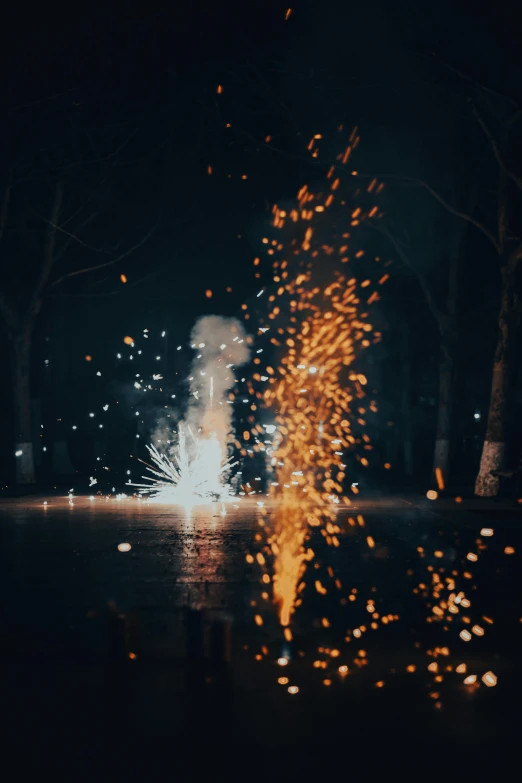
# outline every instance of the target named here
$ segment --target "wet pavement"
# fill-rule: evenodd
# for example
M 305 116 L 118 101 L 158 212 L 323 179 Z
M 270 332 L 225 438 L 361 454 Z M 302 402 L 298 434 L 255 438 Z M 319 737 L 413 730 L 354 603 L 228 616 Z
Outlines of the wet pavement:
M 461 768 L 479 778 L 489 770 L 498 772 L 516 749 L 520 692 L 518 652 L 522 638 L 520 511 L 484 506 L 470 509 L 384 498 L 359 502 L 354 509 L 339 508 L 340 547 L 331 547 L 318 533 L 310 540 L 316 556 L 308 569 L 293 624 L 293 641 L 285 641 L 256 563 L 248 564 L 245 555 L 259 551 L 255 501 L 243 500 L 221 516 L 219 507 L 194 508 L 189 519 L 183 510 L 132 500 L 48 497 L 1 501 L 0 538 L 2 589 L 1 654 L 4 714 L 9 716 L 7 738 L 13 748 L 30 748 L 29 760 L 45 765 L 100 764 L 107 773 L 112 762 L 123 775 L 156 767 L 191 781 L 197 769 L 221 774 L 238 770 L 244 779 L 309 779 L 341 769 L 343 777 L 362 769 L 367 780 L 383 771 L 412 770 L 421 778 L 438 769 L 450 779 Z M 471 607 L 447 610 L 450 592 L 464 593 Z M 499 680 L 490 688 L 481 679 L 490 671 Z M 447 579 L 456 583 L 444 592 L 438 586 Z M 468 629 L 472 638 L 467 642 L 459 635 Z M 131 544 L 130 551 L 119 551 L 120 544 Z

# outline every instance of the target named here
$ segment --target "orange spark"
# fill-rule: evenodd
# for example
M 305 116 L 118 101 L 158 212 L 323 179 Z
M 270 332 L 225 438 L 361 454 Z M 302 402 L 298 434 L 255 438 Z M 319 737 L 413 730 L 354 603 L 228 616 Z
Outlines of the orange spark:
M 444 479 L 442 471 L 440 467 L 436 467 L 435 470 L 435 474 L 437 485 L 439 490 L 444 490 L 445 486 Z

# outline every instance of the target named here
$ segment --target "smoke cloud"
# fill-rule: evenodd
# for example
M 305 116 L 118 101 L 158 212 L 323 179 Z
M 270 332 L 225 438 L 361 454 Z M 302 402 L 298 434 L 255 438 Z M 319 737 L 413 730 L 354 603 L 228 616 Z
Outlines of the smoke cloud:
M 227 395 L 236 382 L 234 370 L 248 360 L 250 352 L 247 343 L 247 336 L 242 325 L 237 319 L 211 315 L 200 318 L 193 327 L 191 334 L 191 343 L 196 353 L 192 366 L 190 381 L 191 396 L 185 422 L 204 439 L 216 436 L 224 456 L 233 439 L 232 426 L 232 407 Z

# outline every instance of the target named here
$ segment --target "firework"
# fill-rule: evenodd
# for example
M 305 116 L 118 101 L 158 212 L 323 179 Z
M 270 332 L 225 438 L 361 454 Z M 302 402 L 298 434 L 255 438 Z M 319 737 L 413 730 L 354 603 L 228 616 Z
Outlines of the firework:
M 269 449 L 274 476 L 270 489 L 274 510 L 271 516 L 263 508 L 260 523 L 266 532 L 265 552 L 273 561 L 273 593 L 281 624 L 286 627 L 290 624 L 307 562 L 315 556 L 308 544 L 312 528 L 319 529 L 329 545 L 338 546 L 341 529 L 338 523 L 339 508 L 350 503 L 344 488 L 350 483 L 353 494 L 358 492 L 357 484 L 347 481 L 347 458 L 366 468 L 372 448 L 369 437 L 365 432 L 368 413 L 376 411 L 375 402 L 365 402 L 367 381 L 365 375 L 351 368 L 361 351 L 380 339 L 369 320 L 367 307 L 378 299 L 377 291 L 370 291 L 371 280 L 366 278 L 368 263 L 363 260 L 365 276 L 360 279 L 344 272 L 350 259 L 350 229 L 363 221 L 380 217 L 374 202 L 365 208 L 348 207 L 339 194 L 343 167 L 359 141 L 355 131 L 346 152 L 338 157 L 339 173 L 332 166 L 327 175 L 326 191 L 314 193 L 305 186 L 298 192 L 296 209 L 288 210 L 273 206 L 273 225 L 278 230 L 294 223 L 288 245 L 265 237 L 269 255 L 274 256 L 272 277 L 275 286 L 267 297 L 269 305 L 268 320 L 259 331 L 267 336 L 280 358 L 277 366 L 267 366 L 263 374 L 257 373 L 254 379 L 267 385 L 260 395 L 266 407 L 274 411 L 278 437 Z M 382 187 L 373 180 L 367 188 L 370 200 Z M 326 283 L 324 269 L 327 256 L 332 270 Z M 375 283 L 382 284 L 388 278 L 379 271 Z M 364 256 L 363 250 L 353 250 L 353 261 Z M 318 135 L 312 140 L 310 149 L 314 149 Z M 335 269 L 335 259 L 344 266 Z
M 145 462 L 149 475 L 141 476 L 146 483 L 132 484 L 144 495 L 157 502 L 183 505 L 188 510 L 199 502 L 225 502 L 233 494 L 229 479 L 232 468 L 237 464 L 227 455 L 233 437 L 229 393 L 235 383 L 234 368 L 246 361 L 249 355 L 247 338 L 238 320 L 206 315 L 196 323 L 192 331 L 192 347 L 197 352 L 193 361 L 189 378 L 191 395 L 185 421 L 179 425 L 177 443 L 167 453 L 162 453 L 155 444 L 147 447 L 152 464 Z M 156 431 L 154 439 L 157 443 L 170 443 L 171 429 L 161 425 Z
M 182 505 L 188 510 L 198 502 L 225 501 L 231 497 L 232 490 L 226 479 L 230 471 L 237 463 L 230 458 L 223 462 L 221 447 L 215 434 L 203 439 L 197 439 L 189 428 L 189 433 L 193 442 L 193 448 L 188 450 L 184 428 L 180 426 L 178 430 L 178 442 L 172 451 L 172 457 L 160 453 L 154 445 L 147 446 L 153 465 L 146 464 L 149 475 L 142 476 L 146 483 L 133 484 L 141 495 L 146 495 L 156 502 Z

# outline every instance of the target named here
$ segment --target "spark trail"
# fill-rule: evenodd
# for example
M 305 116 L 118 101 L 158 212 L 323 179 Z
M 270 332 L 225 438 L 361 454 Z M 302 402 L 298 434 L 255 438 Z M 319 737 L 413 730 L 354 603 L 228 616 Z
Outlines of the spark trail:
M 275 510 L 271 516 L 264 508 L 259 522 L 266 534 L 264 551 L 273 562 L 273 595 L 282 625 L 288 627 L 298 599 L 307 562 L 315 556 L 307 545 L 313 528 L 318 528 L 329 545 L 338 546 L 341 529 L 338 523 L 339 503 L 351 504 L 344 488 L 348 483 L 355 494 L 358 488 L 347 477 L 347 457 L 366 467 L 372 446 L 365 431 L 367 414 L 377 410 L 374 401 L 365 402 L 367 378 L 352 368 L 363 350 L 381 339 L 369 321 L 368 306 L 380 298 L 367 275 L 375 262 L 366 261 L 363 250 L 351 250 L 351 230 L 363 221 L 381 217 L 374 196 L 383 188 L 375 179 L 370 182 L 364 194 L 356 191 L 362 201 L 370 201 L 364 206 L 350 207 L 340 194 L 341 178 L 348 173 L 344 167 L 359 139 L 354 130 L 347 148 L 327 174 L 326 189 L 313 193 L 306 185 L 299 191 L 296 208 L 287 211 L 274 206 L 273 226 L 279 230 L 294 223 L 288 243 L 265 240 L 273 257 L 273 293 L 267 294 L 270 310 L 260 332 L 267 335 L 279 356 L 278 367 L 267 366 L 263 376 L 258 373 L 255 380 L 268 382 L 261 395 L 266 407 L 275 410 L 279 437 L 271 449 L 271 462 L 276 476 L 269 491 Z M 374 284 L 383 284 L 389 276 L 378 271 Z M 329 280 L 325 283 L 325 268 L 330 269 Z M 364 518 L 358 517 L 358 524 L 364 527 Z

